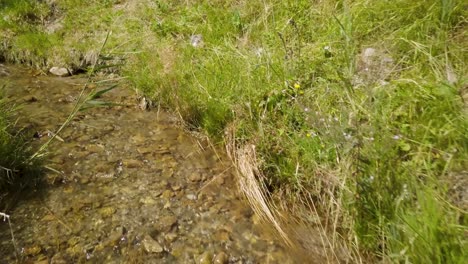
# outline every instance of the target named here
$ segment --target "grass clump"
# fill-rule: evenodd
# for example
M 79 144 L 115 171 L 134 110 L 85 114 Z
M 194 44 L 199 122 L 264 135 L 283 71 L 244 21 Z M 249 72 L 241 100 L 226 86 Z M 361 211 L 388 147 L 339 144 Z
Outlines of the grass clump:
M 242 146 L 255 146 L 253 155 L 236 155 L 255 157 L 253 173 L 265 198 L 279 196 L 293 214 L 310 226 L 319 226 L 328 237 L 325 242 L 337 256 L 355 262 L 368 258 L 387 262 L 442 263 L 466 263 L 466 195 L 455 188 L 466 173 L 468 154 L 467 127 L 466 4 L 455 0 L 431 1 L 321 1 L 147 1 L 136 1 L 95 1 L 92 5 L 79 1 L 57 1 L 57 7 L 64 12 L 63 28 L 45 36 L 56 57 L 48 58 L 48 63 L 61 57 L 66 64 L 87 65 L 69 54 L 72 46 L 85 61 L 93 53 L 91 44 L 102 31 L 112 28 L 106 51 L 126 62 L 121 71 L 141 94 L 178 114 L 193 129 L 202 130 L 220 143 L 224 138 L 234 152 L 242 152 Z M 311 214 L 317 214 L 321 221 L 309 220 Z M 21 49 L 11 45 L 6 53 Z M 14 40 L 24 35 L 16 30 Z M 106 13 L 103 17 L 95 16 L 95 12 Z M 281 204 L 270 199 L 270 206 Z M 275 217 L 282 222 L 279 212 Z
M 2 97 L 0 97 L 0 194 L 0 203 L 3 203 L 2 199 L 9 193 L 15 193 L 26 187 L 31 187 L 37 185 L 41 171 L 41 163 L 40 159 L 30 159 L 32 154 L 32 149 L 30 144 L 20 132 L 15 131 L 13 125 L 14 125 L 13 118 L 15 114 L 15 108 L 12 104 L 8 102 Z

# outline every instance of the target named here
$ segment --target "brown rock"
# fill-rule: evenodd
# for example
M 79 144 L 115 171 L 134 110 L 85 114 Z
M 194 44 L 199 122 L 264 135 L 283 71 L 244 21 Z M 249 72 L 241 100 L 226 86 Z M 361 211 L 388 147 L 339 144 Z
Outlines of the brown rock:
M 190 174 L 188 178 L 191 182 L 197 182 L 201 181 L 202 177 L 201 177 L 200 173 L 196 172 L 194 172 Z
M 149 235 L 147 235 L 143 238 L 142 243 L 142 244 L 145 250 L 149 253 L 162 253 L 163 251 L 163 247 Z

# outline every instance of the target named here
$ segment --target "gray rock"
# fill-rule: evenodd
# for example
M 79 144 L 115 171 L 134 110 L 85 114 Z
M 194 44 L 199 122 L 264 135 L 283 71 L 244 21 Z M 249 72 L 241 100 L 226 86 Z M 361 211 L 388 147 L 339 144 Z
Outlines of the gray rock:
M 191 45 L 194 47 L 199 47 L 203 45 L 203 38 L 201 34 L 195 34 L 197 35 L 192 35 L 190 38 Z
M 142 244 L 145 250 L 149 253 L 162 253 L 163 251 L 163 247 L 149 235 L 147 235 L 143 238 L 142 243 Z
M 48 71 L 52 74 L 61 77 L 65 77 L 70 75 L 70 73 L 67 68 L 59 67 L 53 67 Z

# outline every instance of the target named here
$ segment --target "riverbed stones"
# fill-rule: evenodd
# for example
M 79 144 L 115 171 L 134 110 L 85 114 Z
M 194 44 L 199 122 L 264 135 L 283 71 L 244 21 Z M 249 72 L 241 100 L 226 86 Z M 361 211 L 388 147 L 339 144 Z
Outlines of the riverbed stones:
M 149 235 L 145 235 L 142 241 L 142 244 L 146 252 L 151 253 L 162 253 L 164 250 L 162 246 L 155 240 Z
M 67 68 L 61 67 L 53 67 L 48 71 L 52 74 L 59 77 L 65 77 L 70 75 L 70 73 Z
M 247 259 L 257 263 L 265 263 L 262 253 L 274 254 L 278 247 L 259 247 L 260 235 L 256 236 L 257 242 L 244 234 L 253 232 L 252 220 L 245 211 L 235 209 L 247 205 L 239 203 L 234 181 L 227 175 L 225 185 L 219 185 L 216 179 L 205 186 L 201 183 L 204 179 L 221 178 L 228 165 L 219 164 L 218 159 L 208 148 L 199 149 L 185 132 L 173 127 L 174 122 L 165 118 L 162 111 L 158 119 L 152 111 L 137 111 L 132 107 L 125 107 L 117 110 L 104 108 L 92 109 L 74 119 L 65 131 L 65 142 L 59 142 L 53 149 L 54 169 L 62 172 L 63 183 L 53 173 L 49 173 L 56 183 L 39 204 L 33 199 L 20 203 L 14 210 L 15 239 L 21 247 L 38 245 L 42 249 L 38 255 L 23 255 L 26 263 L 35 263 L 43 253 L 54 263 L 67 263 L 89 261 L 93 263 L 121 263 L 125 262 L 146 263 L 196 263 L 197 259 L 204 263 L 224 262 L 225 255 L 242 263 Z M 44 81 L 41 87 L 26 88 L 31 79 L 15 86 L 8 96 L 19 99 L 29 95 L 37 96 L 38 102 L 23 102 L 29 105 L 18 113 L 25 115 L 34 114 L 34 129 L 55 131 L 71 110 L 72 104 L 58 103 L 58 99 L 68 95 L 77 96 L 83 87 L 78 85 L 64 86 L 58 89 L 56 82 L 79 84 L 80 78 L 52 78 L 48 76 L 36 76 L 32 81 L 39 79 Z M 0 262 L 15 263 L 14 248 L 10 240 L 0 242 Z M 107 100 L 128 105 L 136 103 L 132 95 L 125 94 L 126 102 L 112 96 L 121 93 L 126 93 L 126 89 L 116 89 L 106 95 Z M 102 177 L 116 173 L 116 165 L 124 169 L 119 177 L 103 178 L 95 177 L 99 172 Z M 280 255 L 275 263 L 292 264 Z M 15 79 L 25 78 L 16 71 L 10 72 Z M 129 160 L 137 161 L 133 169 L 124 163 Z M 41 95 L 46 86 L 48 94 L 47 99 Z M 9 229 L 1 234 L 9 238 Z M 117 227 L 125 225 L 129 232 Z M 118 165 L 118 159 L 123 161 L 122 166 Z M 164 170 L 167 178 L 162 176 Z

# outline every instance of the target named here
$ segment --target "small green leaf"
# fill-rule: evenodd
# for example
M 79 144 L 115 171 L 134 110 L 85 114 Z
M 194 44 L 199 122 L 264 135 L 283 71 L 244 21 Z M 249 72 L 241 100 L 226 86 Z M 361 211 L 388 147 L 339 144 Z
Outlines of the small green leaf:
M 117 86 L 117 84 L 116 84 L 114 85 L 113 85 L 109 87 L 94 93 L 95 94 L 91 94 L 90 97 L 91 100 L 99 98 L 104 94 L 116 88 Z

